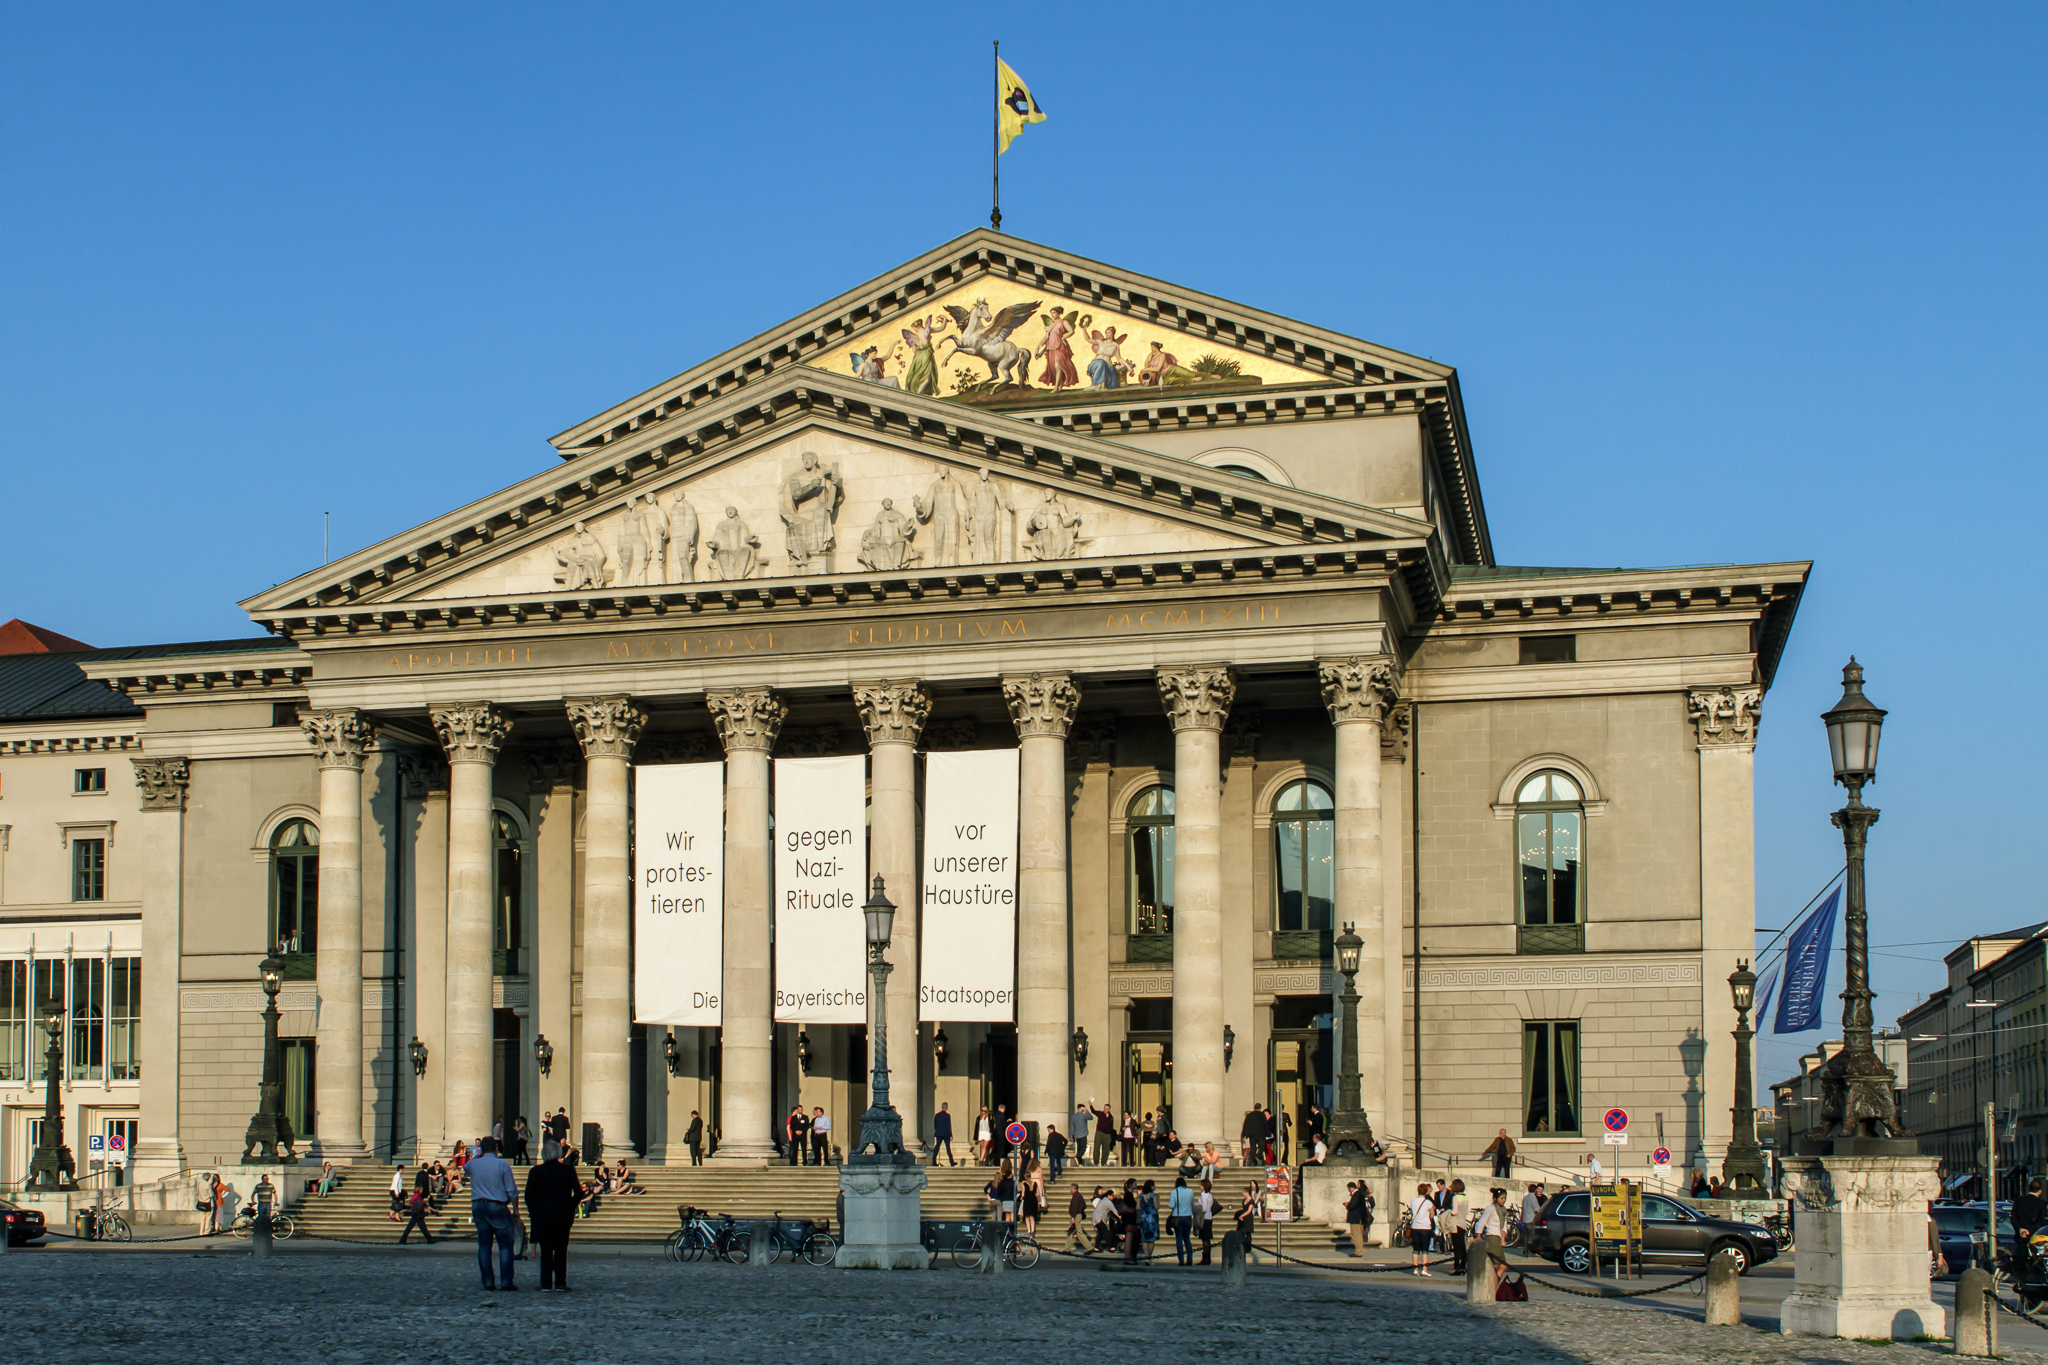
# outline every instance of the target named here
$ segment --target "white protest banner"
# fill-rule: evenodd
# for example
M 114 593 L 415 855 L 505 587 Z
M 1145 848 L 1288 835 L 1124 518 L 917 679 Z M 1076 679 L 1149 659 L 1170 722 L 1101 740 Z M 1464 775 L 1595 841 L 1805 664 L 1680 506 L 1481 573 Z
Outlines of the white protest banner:
M 635 966 L 634 981 L 636 1023 L 717 1027 L 722 1023 L 723 825 L 724 763 L 699 763 L 634 767 Z
M 861 1023 L 866 1021 L 866 987 L 863 871 L 866 863 L 866 756 L 775 760 L 774 889 L 776 1021 L 809 1023 Z
M 1015 1020 L 1015 954 L 1019 813 L 1019 750 L 1012 748 L 927 754 L 921 904 L 922 949 L 919 1020 L 932 1022 L 1002 1022 Z

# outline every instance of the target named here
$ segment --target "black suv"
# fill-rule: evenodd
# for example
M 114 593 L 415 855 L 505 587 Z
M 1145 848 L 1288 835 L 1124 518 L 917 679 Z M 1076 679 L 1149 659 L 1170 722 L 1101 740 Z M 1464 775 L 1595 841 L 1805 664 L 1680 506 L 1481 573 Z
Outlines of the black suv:
M 1771 1230 L 1759 1224 L 1711 1218 L 1667 1195 L 1644 1193 L 1642 1263 L 1704 1265 L 1710 1256 L 1725 1248 L 1735 1252 L 1741 1272 L 1776 1258 L 1778 1249 Z M 1589 1236 L 1590 1196 L 1586 1191 L 1565 1191 L 1553 1197 L 1538 1216 L 1534 1227 L 1523 1230 L 1526 1248 L 1572 1273 L 1588 1273 L 1594 1266 Z

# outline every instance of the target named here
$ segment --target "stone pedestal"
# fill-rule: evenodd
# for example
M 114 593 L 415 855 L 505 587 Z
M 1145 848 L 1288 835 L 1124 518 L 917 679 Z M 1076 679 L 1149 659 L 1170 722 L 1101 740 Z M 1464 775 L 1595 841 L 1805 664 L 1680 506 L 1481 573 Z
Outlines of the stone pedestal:
M 840 1187 L 844 1201 L 845 1225 L 835 1264 L 838 1268 L 926 1269 L 930 1259 L 921 1241 L 921 1194 L 927 1183 L 927 1173 L 907 1153 L 889 1158 L 854 1156 L 840 1168 Z
M 1795 1288 L 1781 1308 L 1781 1331 L 1788 1335 L 1906 1339 L 1943 1334 L 1944 1314 L 1931 1298 L 1927 1246 L 1927 1206 L 1938 1190 L 1935 1156 L 1823 1156 L 1784 1158 L 1785 1178 L 1795 1216 Z
M 1375 1202 L 1374 1221 L 1368 1233 L 1368 1245 L 1389 1246 L 1390 1231 L 1404 1201 L 1393 1187 L 1388 1166 L 1373 1164 L 1332 1162 L 1320 1166 L 1306 1165 L 1300 1168 L 1302 1207 L 1301 1221 L 1306 1225 L 1342 1228 L 1346 1223 L 1347 1183 L 1362 1180 L 1366 1182 Z

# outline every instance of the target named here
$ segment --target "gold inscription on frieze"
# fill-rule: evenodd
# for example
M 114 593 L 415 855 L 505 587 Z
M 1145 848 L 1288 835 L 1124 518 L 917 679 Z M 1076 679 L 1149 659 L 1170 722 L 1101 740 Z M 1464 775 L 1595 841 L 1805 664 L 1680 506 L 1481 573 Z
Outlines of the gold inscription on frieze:
M 532 646 L 520 645 L 475 646 L 436 651 L 395 653 L 390 656 L 389 669 L 403 671 L 436 670 L 506 666 L 532 662 Z
M 979 620 L 970 618 L 951 621 L 847 627 L 846 645 L 855 647 L 935 643 L 1028 636 L 1028 623 L 1022 619 Z
M 1120 633 L 1124 632 L 1209 627 L 1248 626 L 1278 624 L 1282 617 L 1279 603 L 1243 605 L 1213 603 L 1189 608 L 1158 609 L 1136 612 L 1109 612 L 1105 621 L 1105 629 Z
M 662 637 L 606 641 L 604 657 L 608 660 L 643 658 L 685 657 L 694 654 L 700 655 L 753 652 L 776 648 L 775 631 L 729 632 L 680 637 Z

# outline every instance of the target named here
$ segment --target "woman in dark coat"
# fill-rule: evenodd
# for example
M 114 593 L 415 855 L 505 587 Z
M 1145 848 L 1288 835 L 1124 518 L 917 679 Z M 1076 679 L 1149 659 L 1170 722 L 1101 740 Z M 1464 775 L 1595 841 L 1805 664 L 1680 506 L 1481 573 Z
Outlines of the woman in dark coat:
M 563 1151 L 553 1140 L 543 1144 L 543 1161 L 529 1170 L 524 1195 L 533 1240 L 540 1249 L 540 1289 L 566 1291 L 566 1250 L 581 1194 L 581 1183 L 573 1166 L 562 1161 Z

